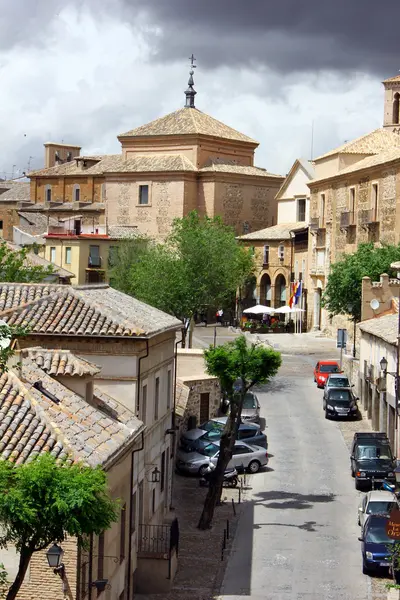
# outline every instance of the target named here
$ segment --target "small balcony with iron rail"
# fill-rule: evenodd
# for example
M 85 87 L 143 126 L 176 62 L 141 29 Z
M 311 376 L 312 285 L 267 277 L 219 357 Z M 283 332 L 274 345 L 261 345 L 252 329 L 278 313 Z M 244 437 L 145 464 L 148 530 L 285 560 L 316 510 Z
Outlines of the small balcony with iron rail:
M 351 228 L 356 226 L 355 217 L 355 213 L 352 211 L 342 211 L 340 215 L 340 229 L 343 230 L 347 230 Z
M 311 234 L 315 235 L 315 234 L 319 233 L 319 231 L 327 229 L 326 228 L 326 222 L 324 217 L 323 216 L 320 216 L 316 217 L 312 217 L 310 220 L 309 226 Z
M 359 216 L 361 226 L 362 226 L 369 229 L 371 227 L 377 225 L 379 221 L 378 218 L 377 211 L 374 207 L 369 209 L 364 209 L 360 211 Z
M 140 524 L 138 529 L 137 546 L 137 551 L 138 565 L 136 575 L 136 579 L 137 591 L 143 594 L 168 592 L 172 584 L 177 568 L 177 564 L 179 548 L 179 528 L 178 521 L 175 517 L 171 524 L 151 525 L 153 524 Z

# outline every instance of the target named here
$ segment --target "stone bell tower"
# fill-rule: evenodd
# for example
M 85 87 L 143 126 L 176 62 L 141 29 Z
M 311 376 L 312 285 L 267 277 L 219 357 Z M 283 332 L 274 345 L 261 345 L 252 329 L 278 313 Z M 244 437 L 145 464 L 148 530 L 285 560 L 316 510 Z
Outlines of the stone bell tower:
M 400 75 L 384 80 L 383 83 L 385 89 L 384 104 L 384 127 L 390 129 L 395 133 L 400 133 Z

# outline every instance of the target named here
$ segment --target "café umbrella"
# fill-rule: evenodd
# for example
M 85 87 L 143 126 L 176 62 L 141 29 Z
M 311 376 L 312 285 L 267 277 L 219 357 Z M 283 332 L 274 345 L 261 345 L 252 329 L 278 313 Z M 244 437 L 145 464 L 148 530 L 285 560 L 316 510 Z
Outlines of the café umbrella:
M 263 314 L 271 314 L 276 311 L 270 307 L 262 305 L 256 305 L 256 306 L 248 308 L 243 311 L 243 314 L 252 314 L 256 315 Z

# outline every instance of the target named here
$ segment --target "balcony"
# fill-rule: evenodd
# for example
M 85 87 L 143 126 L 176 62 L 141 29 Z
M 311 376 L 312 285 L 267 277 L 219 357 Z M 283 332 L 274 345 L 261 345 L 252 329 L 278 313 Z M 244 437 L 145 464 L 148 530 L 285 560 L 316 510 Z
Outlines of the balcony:
M 374 226 L 377 222 L 378 223 L 377 211 L 374 209 L 365 209 L 360 211 L 359 216 L 360 220 L 360 224 L 364 227 Z
M 354 216 L 354 212 L 347 211 L 340 213 L 340 229 L 346 230 L 356 225 Z
M 312 234 L 316 233 L 320 230 L 322 230 L 326 229 L 326 223 L 324 218 L 322 217 L 313 217 L 310 219 L 310 223 L 309 225 L 310 231 Z
M 97 256 L 89 256 L 88 261 L 88 268 L 93 269 L 101 269 L 102 267 L 102 261 L 101 257 Z

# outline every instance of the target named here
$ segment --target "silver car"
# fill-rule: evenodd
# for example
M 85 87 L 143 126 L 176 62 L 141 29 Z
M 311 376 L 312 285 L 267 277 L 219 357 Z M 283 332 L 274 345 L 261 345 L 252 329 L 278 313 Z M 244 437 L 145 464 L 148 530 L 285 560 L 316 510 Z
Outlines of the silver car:
M 260 404 L 258 398 L 255 393 L 249 391 L 245 394 L 241 416 L 243 422 L 251 422 L 258 423 L 260 420 Z
M 207 468 L 210 463 L 217 464 L 219 452 L 219 440 L 208 445 L 203 449 L 193 452 L 187 452 L 181 448 L 177 452 L 176 467 L 178 471 L 190 474 L 196 474 L 203 476 Z M 268 454 L 264 448 L 248 444 L 242 441 L 237 441 L 234 446 L 232 458 L 228 464 L 228 468 L 235 467 L 239 470 L 244 469 L 251 473 L 257 473 L 261 467 L 268 464 Z
M 362 528 L 370 514 L 388 514 L 396 507 L 396 499 L 392 492 L 382 490 L 372 490 L 363 496 L 358 511 L 358 523 Z
M 327 398 L 328 392 L 330 388 L 350 388 L 354 387 L 350 382 L 348 378 L 345 374 L 341 373 L 331 373 L 328 377 L 324 390 L 324 398 Z

